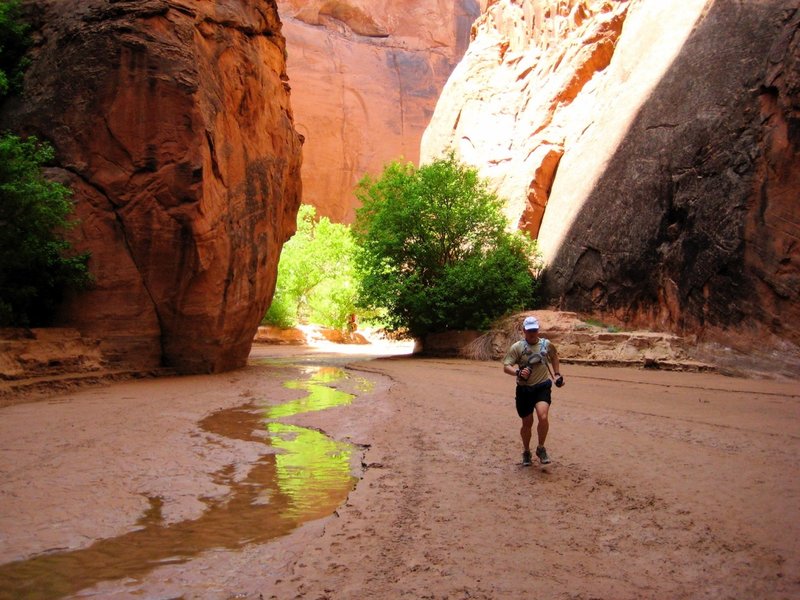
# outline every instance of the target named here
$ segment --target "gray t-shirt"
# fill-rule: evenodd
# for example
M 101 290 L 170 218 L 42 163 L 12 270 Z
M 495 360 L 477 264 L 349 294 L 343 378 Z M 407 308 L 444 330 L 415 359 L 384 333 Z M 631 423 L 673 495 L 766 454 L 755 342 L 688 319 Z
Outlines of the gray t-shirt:
M 532 386 L 543 382 L 549 379 L 549 372 L 545 360 L 551 361 L 556 351 L 554 345 L 545 338 L 539 338 L 538 342 L 531 345 L 524 339 L 515 342 L 509 349 L 503 361 L 504 365 L 516 365 L 521 369 L 527 366 L 531 368 L 531 374 L 527 381 L 517 378 L 517 384 Z

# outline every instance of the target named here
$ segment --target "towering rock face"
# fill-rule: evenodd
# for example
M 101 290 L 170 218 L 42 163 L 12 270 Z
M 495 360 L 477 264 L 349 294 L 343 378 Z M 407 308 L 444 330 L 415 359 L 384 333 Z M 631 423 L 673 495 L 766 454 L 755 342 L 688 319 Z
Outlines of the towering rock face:
M 304 202 L 316 206 L 319 214 L 340 222 L 350 222 L 354 215 L 353 189 L 364 174 L 380 174 L 386 163 L 399 159 L 417 163 L 419 156 L 419 142 L 448 76 L 466 48 L 471 25 L 479 10 L 477 0 L 402 0 L 279 0 L 278 4 L 288 48 L 288 66 L 297 128 L 305 138 L 303 176 Z
M 786 0 L 738 3 L 697 0 L 620 0 L 613 2 L 574 0 L 498 0 L 489 2 L 475 26 L 471 46 L 448 83 L 423 140 L 422 161 L 450 148 L 492 180 L 507 201 L 508 214 L 517 226 L 537 235 L 548 266 L 547 289 L 567 309 L 601 314 L 627 323 L 716 336 L 733 330 L 747 338 L 768 334 L 800 344 L 800 155 L 800 78 L 800 9 Z
M 31 0 L 25 5 L 36 20 L 35 39 L 23 97 L 4 107 L 3 126 L 50 141 L 55 146 L 60 167 L 51 173 L 73 188 L 80 224 L 71 234 L 77 249 L 91 252 L 90 269 L 97 281 L 93 289 L 69 300 L 59 321 L 103 340 L 103 350 L 116 361 L 141 366 L 169 365 L 183 372 L 216 372 L 244 364 L 257 326 L 272 296 L 281 244 L 292 234 L 300 195 L 301 137 L 294 131 L 285 72 L 285 48 L 274 1 L 226 0 Z

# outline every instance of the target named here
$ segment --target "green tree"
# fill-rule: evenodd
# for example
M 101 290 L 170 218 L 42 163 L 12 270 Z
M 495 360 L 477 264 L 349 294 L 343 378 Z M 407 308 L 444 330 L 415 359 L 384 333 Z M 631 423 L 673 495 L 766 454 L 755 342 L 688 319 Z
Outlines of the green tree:
M 27 65 L 24 55 L 30 43 L 28 32 L 29 27 L 21 18 L 19 0 L 0 0 L 0 102 L 10 93 L 18 90 L 21 86 L 22 73 Z
M 359 182 L 355 193 L 362 205 L 357 211 L 354 232 L 357 245 L 356 264 L 360 274 L 360 303 L 363 308 L 384 310 L 388 330 L 406 330 L 414 337 L 447 330 L 484 328 L 504 313 L 534 305 L 540 264 L 535 244 L 525 233 L 508 231 L 508 223 L 502 212 L 503 203 L 473 169 L 459 162 L 451 155 L 418 168 L 394 162 L 386 166 L 381 177 L 375 180 L 367 176 Z
M 53 158 L 53 148 L 32 138 L 24 140 L 14 135 L 6 134 L 0 138 L 0 326 L 39 326 L 49 324 L 65 290 L 85 288 L 91 281 L 87 266 L 88 254 L 70 255 L 70 244 L 63 239 L 63 230 L 73 225 L 69 218 L 73 208 L 70 189 L 60 184 L 46 180 L 42 173 L 42 167 Z
M 357 290 L 356 277 L 353 263 L 354 243 L 349 226 L 333 223 L 326 216 L 315 220 L 316 210 L 312 205 L 302 205 L 298 211 L 297 232 L 283 247 L 279 263 L 276 292 L 263 322 L 285 327 L 311 322 L 333 328 L 345 329 L 349 315 L 354 313 Z

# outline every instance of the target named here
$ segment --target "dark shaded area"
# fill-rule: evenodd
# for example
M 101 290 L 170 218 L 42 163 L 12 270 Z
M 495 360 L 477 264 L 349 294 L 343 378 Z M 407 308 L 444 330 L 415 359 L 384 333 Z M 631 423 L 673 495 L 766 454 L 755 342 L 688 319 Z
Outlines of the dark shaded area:
M 566 237 L 546 276 L 547 293 L 557 298 L 564 309 L 608 314 L 628 323 L 659 324 L 683 333 L 739 327 L 767 331 L 799 343 L 798 307 L 800 294 L 800 234 L 798 206 L 800 160 L 798 138 L 798 28 L 800 9 L 787 9 L 785 1 L 764 3 L 713 3 L 639 114 Z
M 461 11 L 457 13 L 456 26 L 456 56 L 463 56 L 467 49 L 471 38 L 471 27 L 475 20 L 481 13 L 479 4 L 477 0 L 461 0 L 458 6 Z

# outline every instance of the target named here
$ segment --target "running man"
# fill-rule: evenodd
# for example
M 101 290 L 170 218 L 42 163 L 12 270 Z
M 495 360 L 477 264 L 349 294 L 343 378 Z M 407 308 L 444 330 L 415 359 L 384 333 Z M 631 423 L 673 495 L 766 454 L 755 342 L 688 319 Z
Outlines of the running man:
M 544 445 L 549 427 L 548 414 L 551 401 L 551 374 L 558 388 L 564 383 L 559 371 L 559 358 L 555 347 L 549 340 L 539 337 L 539 322 L 534 316 L 524 318 L 523 325 L 524 338 L 511 345 L 503 361 L 503 369 L 505 373 L 516 377 L 516 409 L 522 421 L 520 433 L 524 448 L 522 465 L 529 466 L 531 462 L 530 444 L 535 411 L 538 421 L 537 430 L 538 444 L 535 454 L 543 465 L 551 462 Z

